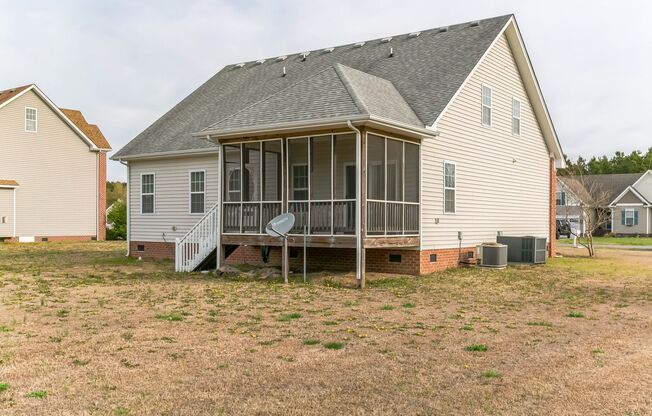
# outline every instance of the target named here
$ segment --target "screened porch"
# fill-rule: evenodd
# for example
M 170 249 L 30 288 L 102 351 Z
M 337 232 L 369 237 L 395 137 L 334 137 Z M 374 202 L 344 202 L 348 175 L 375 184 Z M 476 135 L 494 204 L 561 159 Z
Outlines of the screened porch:
M 356 179 L 357 175 L 356 156 L 356 134 L 345 133 L 223 144 L 222 234 L 265 234 L 264 228 L 270 219 L 286 211 L 295 214 L 296 222 L 290 234 L 322 236 L 343 236 L 356 234 Z M 419 235 L 419 145 L 413 142 L 368 134 L 362 160 L 367 161 L 366 190 L 366 232 L 368 236 Z

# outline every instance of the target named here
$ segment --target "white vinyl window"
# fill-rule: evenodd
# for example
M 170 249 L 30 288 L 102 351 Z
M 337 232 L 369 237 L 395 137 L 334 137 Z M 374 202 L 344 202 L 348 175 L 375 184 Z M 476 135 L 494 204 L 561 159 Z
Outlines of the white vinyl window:
M 487 126 L 491 126 L 492 122 L 492 91 L 491 87 L 483 84 L 482 87 L 482 125 Z
M 513 97 L 512 102 L 512 134 L 519 136 L 521 132 L 521 101 Z
M 155 187 L 155 183 L 154 174 L 141 174 L 141 214 L 154 214 Z
M 635 223 L 636 217 L 635 219 L 636 214 L 636 210 L 634 209 L 625 209 L 624 211 L 625 225 L 630 226 L 636 225 Z
M 191 171 L 190 174 L 190 213 L 204 213 L 205 209 L 205 171 Z
M 293 194 L 293 200 L 308 200 L 308 164 L 296 164 L 292 166 Z
M 37 109 L 33 108 L 26 107 L 25 110 L 25 131 L 28 132 L 37 132 Z
M 444 213 L 456 213 L 456 167 L 455 163 L 451 162 L 444 162 Z
M 557 191 L 556 194 L 556 205 L 559 206 L 565 206 L 566 204 L 566 195 L 564 191 Z

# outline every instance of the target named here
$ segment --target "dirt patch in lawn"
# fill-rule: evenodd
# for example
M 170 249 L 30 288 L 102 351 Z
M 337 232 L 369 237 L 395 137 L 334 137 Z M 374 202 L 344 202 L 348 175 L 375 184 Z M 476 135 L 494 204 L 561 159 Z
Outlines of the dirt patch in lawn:
M 543 267 L 510 267 L 504 270 L 459 269 L 424 277 L 370 275 L 366 291 L 354 290 L 353 275 L 326 273 L 311 275 L 307 286 L 296 275 L 290 285 L 254 278 L 172 273 L 172 262 L 126 260 L 122 243 L 0 245 L 0 414 L 214 415 L 221 414 L 616 414 L 643 415 L 652 413 L 652 261 L 649 253 L 599 250 L 597 259 L 570 257 L 584 253 L 572 249 Z

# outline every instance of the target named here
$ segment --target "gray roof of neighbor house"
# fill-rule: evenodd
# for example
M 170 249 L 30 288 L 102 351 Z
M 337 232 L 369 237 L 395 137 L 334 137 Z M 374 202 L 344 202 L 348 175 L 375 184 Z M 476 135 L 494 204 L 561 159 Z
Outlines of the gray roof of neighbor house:
M 512 16 L 507 15 L 452 26 L 386 38 L 295 54 L 240 64 L 228 65 L 151 125 L 114 155 L 114 159 L 142 154 L 207 149 L 217 145 L 191 135 L 214 125 L 223 127 L 293 118 L 329 116 L 338 112 L 383 112 L 385 117 L 398 118 L 410 124 L 432 125 Z M 284 109 L 305 109 L 300 105 L 310 102 L 304 113 L 287 114 L 283 111 L 273 111 L 272 103 L 279 103 L 282 96 L 300 98 L 300 103 L 283 102 Z M 378 87 L 397 99 L 389 100 L 373 89 Z M 309 97 L 297 97 L 301 91 L 312 93 Z M 324 85 L 311 85 L 310 78 Z M 334 91 L 323 88 L 334 85 Z M 344 83 L 346 92 L 338 83 Z M 337 104 L 337 108 L 331 108 L 330 104 Z
M 584 199 L 587 194 L 594 198 L 608 200 L 607 204 L 611 203 L 615 198 L 629 186 L 634 184 L 644 173 L 629 173 L 627 174 L 606 174 L 594 175 L 572 176 L 559 176 L 558 178 L 581 199 Z

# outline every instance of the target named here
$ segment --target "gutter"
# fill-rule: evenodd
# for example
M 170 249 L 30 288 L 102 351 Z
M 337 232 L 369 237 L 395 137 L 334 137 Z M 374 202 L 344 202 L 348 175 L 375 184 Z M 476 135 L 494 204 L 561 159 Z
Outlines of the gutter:
M 170 151 L 154 153 L 145 153 L 133 155 L 121 156 L 115 155 L 109 158 L 111 160 L 120 162 L 125 161 L 141 159 L 147 159 L 160 158 L 180 156 L 189 156 L 209 154 L 218 154 L 219 150 L 216 148 L 209 148 L 205 149 L 194 149 L 188 150 Z
M 130 257 L 130 233 L 131 229 L 130 224 L 130 165 L 122 160 L 118 160 L 121 164 L 127 167 L 127 178 L 126 201 L 126 217 L 127 225 L 126 229 L 127 235 L 127 248 L 126 257 Z
M 219 130 L 206 130 L 192 134 L 193 137 L 204 138 L 207 136 L 215 136 L 223 139 L 233 137 L 251 136 L 265 134 L 270 134 L 295 130 L 300 130 L 308 128 L 314 129 L 325 128 L 331 128 L 349 126 L 355 123 L 359 125 L 370 123 L 393 128 L 412 135 L 436 137 L 438 132 L 425 127 L 416 127 L 384 118 L 371 115 L 363 115 L 352 118 L 348 117 L 344 118 L 340 117 L 308 120 L 288 123 L 277 123 L 258 126 L 254 131 L 249 127 Z M 217 139 L 211 139 L 213 143 Z

